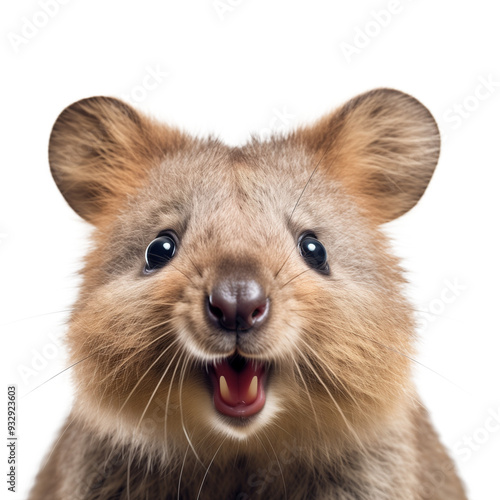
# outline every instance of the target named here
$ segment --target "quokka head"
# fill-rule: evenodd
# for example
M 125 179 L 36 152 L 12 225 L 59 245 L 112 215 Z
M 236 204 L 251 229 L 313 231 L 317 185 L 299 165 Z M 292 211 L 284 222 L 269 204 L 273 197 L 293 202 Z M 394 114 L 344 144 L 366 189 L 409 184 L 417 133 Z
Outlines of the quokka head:
M 425 190 L 439 157 L 439 131 L 429 111 L 417 100 L 396 90 L 379 89 L 360 95 L 312 125 L 263 141 L 256 139 L 241 147 L 229 147 L 217 140 L 196 138 L 154 121 L 114 98 L 96 97 L 73 103 L 57 118 L 50 140 L 49 155 L 52 174 L 64 198 L 79 215 L 94 225 L 93 246 L 84 263 L 82 288 L 69 324 L 68 345 L 74 366 L 77 395 L 74 412 L 91 428 L 126 441 L 164 447 L 189 444 L 202 451 L 204 442 L 224 436 L 227 443 L 259 448 L 264 438 L 272 441 L 292 434 L 303 446 L 334 441 L 340 446 L 377 429 L 378 424 L 396 413 L 411 386 L 409 361 L 414 335 L 413 313 L 403 294 L 404 278 L 379 226 L 411 210 Z

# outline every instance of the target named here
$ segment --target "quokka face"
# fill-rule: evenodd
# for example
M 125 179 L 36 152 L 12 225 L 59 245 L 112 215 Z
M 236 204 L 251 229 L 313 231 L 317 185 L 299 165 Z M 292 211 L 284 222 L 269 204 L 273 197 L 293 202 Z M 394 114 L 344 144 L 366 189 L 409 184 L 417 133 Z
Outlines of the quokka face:
M 112 434 L 120 441 L 138 443 L 160 452 L 182 446 L 187 440 L 202 455 L 202 443 L 226 437 L 227 450 L 261 448 L 263 439 L 275 443 L 291 435 L 309 449 L 323 442 L 336 443 L 338 451 L 355 439 L 372 434 L 407 400 L 414 329 L 412 310 L 402 294 L 403 276 L 379 226 L 409 210 L 424 193 L 439 156 L 439 132 L 428 110 L 411 96 L 392 90 L 380 89 L 359 96 L 315 124 L 265 142 L 254 140 L 242 147 L 229 147 L 216 140 L 195 138 L 155 122 L 115 99 L 99 97 L 79 101 L 64 110 L 55 124 L 50 141 L 50 167 L 61 192 L 75 211 L 95 226 L 92 249 L 85 262 L 81 292 L 70 321 L 68 343 L 75 372 L 77 415 L 97 433 Z

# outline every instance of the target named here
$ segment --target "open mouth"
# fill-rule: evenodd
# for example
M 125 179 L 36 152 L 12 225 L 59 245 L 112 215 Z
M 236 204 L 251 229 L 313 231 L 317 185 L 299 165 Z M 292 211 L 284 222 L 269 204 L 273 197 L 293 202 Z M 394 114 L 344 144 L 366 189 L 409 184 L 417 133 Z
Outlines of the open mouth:
M 239 355 L 235 355 L 212 364 L 210 371 L 210 379 L 212 383 L 215 408 L 222 414 L 231 417 L 250 417 L 256 414 L 263 408 L 266 399 L 265 388 L 268 372 L 264 362 L 260 361 L 247 359 Z

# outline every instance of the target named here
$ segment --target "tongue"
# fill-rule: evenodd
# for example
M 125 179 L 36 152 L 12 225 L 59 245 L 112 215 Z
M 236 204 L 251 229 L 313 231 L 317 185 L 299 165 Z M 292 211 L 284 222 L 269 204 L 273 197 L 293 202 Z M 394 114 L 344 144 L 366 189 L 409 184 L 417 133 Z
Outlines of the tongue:
M 228 360 L 224 360 L 215 365 L 212 380 L 214 387 L 214 404 L 218 411 L 228 416 L 235 417 L 247 417 L 255 414 L 263 408 L 265 401 L 265 392 L 263 386 L 265 375 L 264 364 L 247 361 L 245 365 L 241 370 L 237 370 Z

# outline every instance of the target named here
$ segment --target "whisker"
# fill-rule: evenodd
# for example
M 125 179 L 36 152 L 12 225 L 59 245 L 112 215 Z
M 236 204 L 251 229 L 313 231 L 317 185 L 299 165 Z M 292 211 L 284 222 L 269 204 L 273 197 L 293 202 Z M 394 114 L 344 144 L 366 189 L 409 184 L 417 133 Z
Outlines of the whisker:
M 306 269 L 293 277 L 280 287 L 280 291 L 282 289 L 289 284 L 289 283 L 297 278 L 303 274 L 310 271 L 312 269 Z
M 121 412 L 129 400 L 133 393 L 135 391 L 142 381 L 153 367 L 167 351 L 179 341 L 179 339 L 175 339 L 170 345 L 165 348 L 139 379 L 130 392 L 125 401 L 121 406 L 117 414 L 121 413 Z
M 267 441 L 268 441 L 271 448 L 278 464 L 280 471 L 283 483 L 284 495 L 286 500 L 287 496 L 286 483 L 281 465 L 275 450 L 273 446 L 266 433 L 264 431 L 263 434 Z
M 127 474 L 127 487 L 126 485 L 127 491 L 127 500 L 130 500 L 130 476 L 131 468 L 132 454 L 129 449 L 128 455 Z
M 195 500 L 199 500 L 203 486 L 211 466 L 215 459 L 224 442 L 229 438 L 225 437 L 217 449 L 205 472 L 203 479 L 198 492 L 197 499 Z
M 293 247 L 289 253 L 281 266 L 278 270 L 274 277 L 274 279 L 276 279 L 288 261 L 290 257 L 295 250 L 295 246 L 294 249 Z
M 298 205 L 307 188 L 310 183 L 311 180 L 318 169 L 322 161 L 331 148 L 329 146 L 324 152 L 322 156 L 321 156 L 312 172 L 309 177 L 296 202 L 287 222 L 287 225 L 289 225 L 291 220 Z
M 159 380 L 149 399 L 147 404 L 144 410 L 134 431 L 133 430 L 134 434 L 138 429 L 154 397 L 156 393 L 167 373 L 170 367 L 175 359 L 182 348 L 182 346 L 180 346 L 174 354 L 171 359 Z
M 311 395 L 308 387 L 306 383 L 301 370 L 300 367 L 295 359 L 293 359 L 293 361 L 297 369 L 299 375 L 301 379 L 310 403 L 311 409 L 314 415 L 315 420 L 318 431 L 320 431 L 320 427 L 316 411 L 315 410 Z
M 164 433 L 165 441 L 167 438 L 167 427 L 168 413 L 168 409 L 170 398 L 172 388 L 176 373 L 182 357 L 179 357 L 179 358 L 176 364 L 169 387 L 169 388 L 166 400 L 165 416 L 164 429 Z
M 361 406 L 357 398 L 355 398 L 352 392 L 335 372 L 328 364 L 322 364 L 323 370 L 327 370 L 330 375 L 325 373 L 332 384 L 336 385 L 340 384 L 344 392 L 353 402 L 363 414 L 364 410 Z M 305 350 L 308 350 L 312 355 L 316 355 L 314 349 L 311 349 L 309 345 L 306 342 L 302 341 Z
M 203 277 L 202 272 L 200 270 L 189 256 L 189 255 L 186 254 L 186 256 L 189 260 L 197 272 L 200 277 Z
M 192 283 L 193 283 L 192 279 L 186 274 L 182 271 L 176 266 L 170 262 L 169 265 L 170 266 L 172 267 L 184 276 Z
M 287 434 L 292 438 L 295 438 L 295 436 L 287 430 L 275 422 L 273 422 L 272 425 L 278 428 L 282 431 Z
M 237 442 L 237 447 L 235 455 L 233 462 L 233 468 L 236 468 L 236 463 L 239 456 L 240 446 L 240 441 Z
M 337 325 L 333 327 L 334 330 L 341 330 L 347 334 L 351 334 L 369 341 L 387 350 L 395 353 L 424 368 L 437 375 L 441 378 L 445 380 L 458 389 L 467 394 L 469 394 L 467 391 L 446 377 L 435 370 L 429 367 L 405 353 L 393 347 L 388 346 L 381 342 L 367 336 L 365 336 L 349 329 L 344 328 Z M 332 330 L 332 325 L 326 322 L 315 319 L 317 323 L 325 326 Z M 300 313 L 299 316 L 304 317 Z M 299 312 L 297 309 L 295 312 Z
M 180 471 L 178 485 L 178 492 L 177 499 L 180 500 L 181 482 L 183 472 L 187 455 L 189 451 L 189 446 L 187 446 L 186 449 Z
M 386 345 L 369 337 L 360 334 L 355 332 L 347 332 L 357 336 L 364 339 L 369 340 L 375 344 L 380 346 L 387 350 L 391 351 L 406 358 L 416 364 L 425 368 L 436 375 L 442 378 L 460 390 L 467 394 L 469 393 L 464 389 L 443 375 L 408 355 Z
M 304 194 L 314 175 L 318 169 L 321 163 L 332 147 L 333 141 L 331 141 L 318 161 L 316 165 L 311 173 L 294 206 L 287 221 L 287 226 L 289 226 L 292 218 Z M 275 280 L 285 265 L 288 261 L 294 250 L 293 248 L 285 260 L 282 265 L 274 276 Z M 335 156 L 335 157 L 327 168 L 325 172 L 328 172 L 332 165 L 335 161 L 339 155 L 339 150 Z
M 0 324 L 0 326 L 5 327 L 3 326 L 8 326 L 21 322 L 39 318 L 51 315 L 59 314 L 71 312 L 72 309 L 64 309 L 62 310 L 49 312 L 47 313 L 43 313 L 35 315 L 17 319 L 9 322 Z
M 135 350 L 117 366 L 105 377 L 101 380 L 104 381 L 111 377 L 115 377 L 121 369 L 129 363 L 132 359 L 140 354 L 145 351 L 148 347 L 162 339 L 171 334 L 172 332 L 171 330 L 167 330 L 167 331 L 160 335 L 161 336 L 156 337 L 151 341 L 145 345 L 140 347 L 141 348 Z M 158 327 L 168 323 L 170 320 L 158 324 Z M 141 331 L 141 335 L 145 332 Z M 112 348 L 112 345 L 107 346 Z
M 183 462 L 181 468 L 180 475 L 179 473 L 178 490 L 178 494 L 177 496 L 178 500 L 180 500 L 180 492 L 182 481 L 182 476 L 185 465 L 185 460 L 186 462 L 187 455 L 190 449 L 189 446 L 186 446 L 186 450 L 184 454 Z M 205 437 L 200 440 L 200 444 L 205 442 L 209 437 L 211 437 L 208 433 Z
M 65 368 L 58 373 L 48 379 L 39 385 L 22 396 L 21 395 L 21 399 L 27 396 L 47 383 L 70 369 L 84 361 L 97 354 L 97 352 L 94 352 L 83 358 L 73 363 L 69 366 Z
M 272 460 L 271 457 L 268 452 L 266 447 L 265 446 L 263 442 L 260 438 L 257 432 L 255 435 L 255 436 L 259 441 L 269 460 L 269 464 Z
M 184 358 L 183 366 L 181 370 L 181 378 L 179 392 L 179 399 L 181 418 L 181 423 L 183 431 L 190 446 L 195 456 L 203 467 L 204 469 L 205 467 L 198 455 L 187 432 L 184 421 L 182 402 L 182 392 L 183 384 L 187 363 L 187 358 Z
M 324 388 L 337 409 L 345 424 L 347 428 L 351 433 L 362 449 L 365 449 L 364 445 L 346 417 L 340 406 L 323 380 L 319 375 L 305 355 L 299 351 L 299 354 L 302 358 L 307 364 L 310 370 L 313 372 L 317 379 Z

